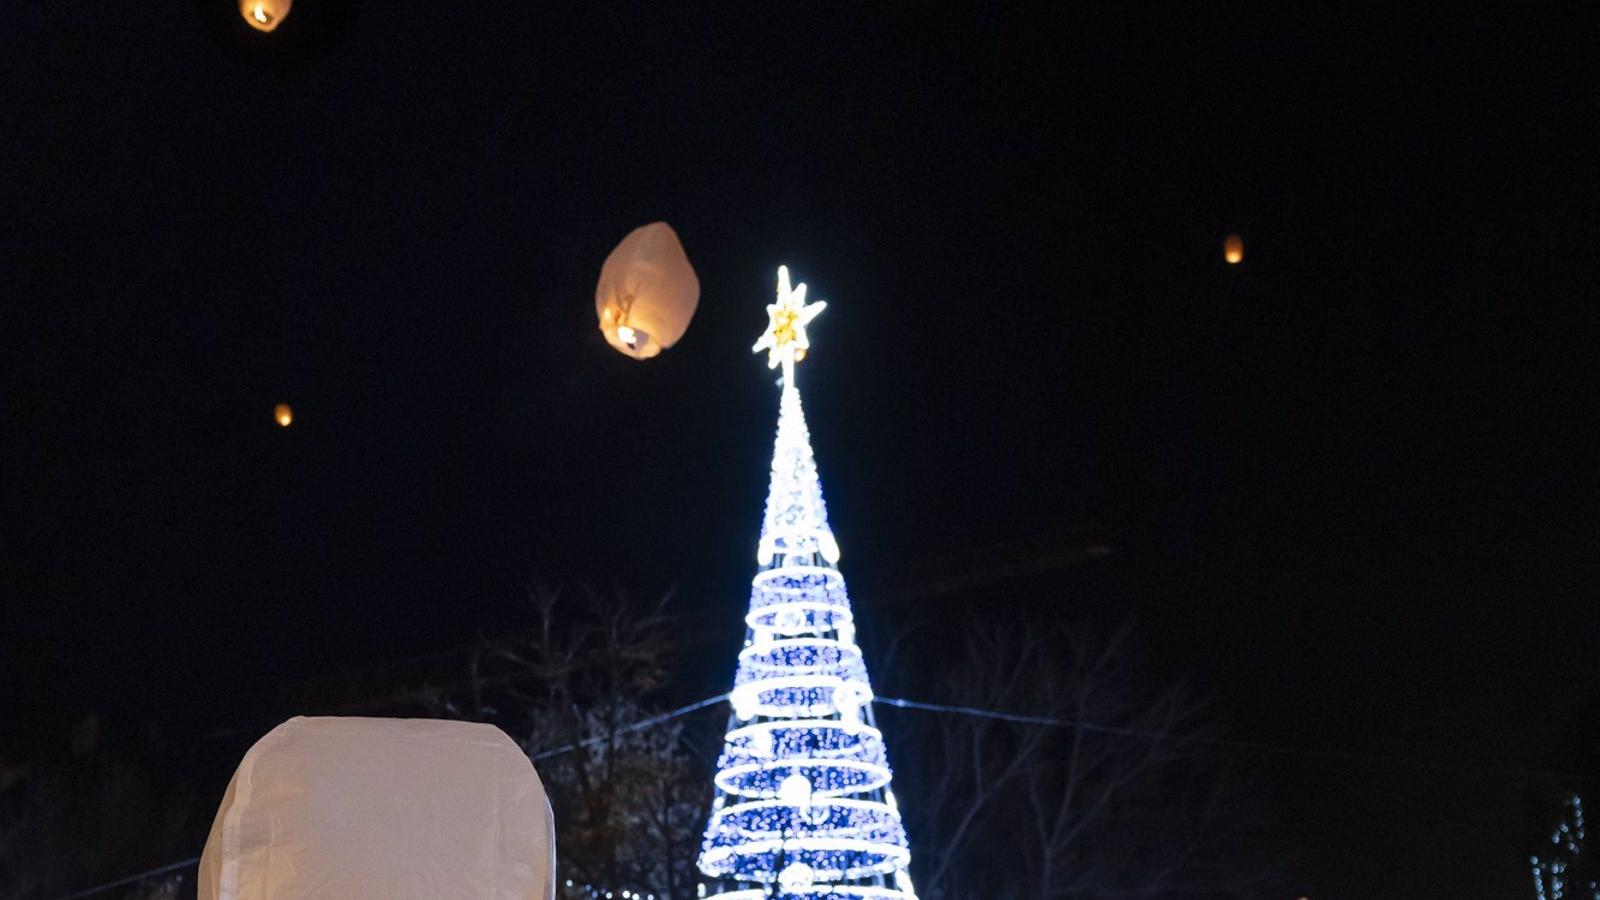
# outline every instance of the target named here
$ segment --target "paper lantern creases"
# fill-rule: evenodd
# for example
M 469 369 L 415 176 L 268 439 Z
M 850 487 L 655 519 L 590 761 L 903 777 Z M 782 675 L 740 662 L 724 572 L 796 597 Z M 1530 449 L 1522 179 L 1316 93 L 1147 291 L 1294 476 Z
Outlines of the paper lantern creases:
M 685 333 L 697 307 L 700 289 L 698 279 L 674 230 L 664 222 L 655 222 L 633 230 L 609 255 L 603 264 L 596 292 L 596 308 L 600 329 L 611 346 L 635 359 L 648 359 L 673 346 Z

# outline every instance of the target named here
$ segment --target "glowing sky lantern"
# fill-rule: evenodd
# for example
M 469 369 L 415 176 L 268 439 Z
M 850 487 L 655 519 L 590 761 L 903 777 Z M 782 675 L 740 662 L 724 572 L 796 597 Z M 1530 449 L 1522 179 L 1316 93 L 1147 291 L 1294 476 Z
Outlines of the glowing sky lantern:
M 274 420 L 282 427 L 286 427 L 290 426 L 293 420 L 293 411 L 291 405 L 284 403 L 278 403 L 274 409 Z
M 270 32 L 277 28 L 281 21 L 289 14 L 293 0 L 239 0 L 239 8 L 242 16 L 251 27 L 264 32 Z
M 1227 236 L 1224 243 L 1224 259 L 1229 264 L 1238 264 L 1242 261 L 1244 253 L 1244 243 L 1240 235 L 1234 233 Z
M 655 222 L 632 231 L 609 255 L 603 265 L 596 291 L 596 308 L 600 329 L 611 346 L 635 359 L 647 359 L 674 345 L 685 333 L 697 307 L 700 289 L 698 279 L 674 230 L 664 222 Z
M 556 868 L 554 824 L 546 792 L 527 754 L 502 731 L 488 724 L 422 719 L 295 717 L 273 729 L 246 752 L 223 796 L 199 862 L 196 893 L 201 900 L 302 900 L 360 898 L 451 900 L 554 900 Z

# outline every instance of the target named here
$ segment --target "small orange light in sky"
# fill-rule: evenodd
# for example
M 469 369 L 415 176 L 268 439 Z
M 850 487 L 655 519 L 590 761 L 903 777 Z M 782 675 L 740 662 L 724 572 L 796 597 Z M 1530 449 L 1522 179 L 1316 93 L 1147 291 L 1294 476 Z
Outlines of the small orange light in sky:
M 240 0 L 240 13 L 251 27 L 264 32 L 273 31 L 288 13 L 292 4 L 292 0 Z
M 1224 243 L 1224 259 L 1229 264 L 1237 264 L 1242 261 L 1244 253 L 1244 243 L 1241 236 L 1235 233 L 1227 236 Z
M 293 411 L 290 405 L 283 403 L 275 405 L 274 412 L 274 418 L 279 426 L 286 427 L 290 426 L 293 420 Z

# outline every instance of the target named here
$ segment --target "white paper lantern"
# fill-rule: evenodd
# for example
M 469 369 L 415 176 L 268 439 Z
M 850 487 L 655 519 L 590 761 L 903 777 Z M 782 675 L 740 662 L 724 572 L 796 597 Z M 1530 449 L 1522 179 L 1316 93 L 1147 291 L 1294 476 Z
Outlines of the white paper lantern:
M 393 900 L 553 900 L 555 887 L 554 827 L 545 792 L 526 754 L 500 730 L 490 725 L 454 721 L 296 717 L 277 727 L 247 751 L 226 791 L 204 849 L 197 876 L 199 900 L 347 900 L 354 897 Z
M 664 222 L 655 222 L 632 231 L 611 253 L 603 264 L 596 292 L 596 307 L 600 328 L 611 346 L 635 359 L 647 359 L 674 345 L 685 333 L 697 307 L 700 289 L 698 279 L 674 230 Z

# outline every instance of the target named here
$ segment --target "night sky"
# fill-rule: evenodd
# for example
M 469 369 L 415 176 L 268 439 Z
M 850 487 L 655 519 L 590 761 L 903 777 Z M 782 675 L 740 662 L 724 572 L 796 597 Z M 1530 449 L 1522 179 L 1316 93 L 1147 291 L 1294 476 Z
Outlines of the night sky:
M 1114 552 L 1044 580 L 1065 617 L 1087 599 L 1136 616 L 1164 660 L 1198 674 L 1229 737 L 1359 756 L 1280 754 L 1258 761 L 1290 850 L 1284 890 L 1321 898 L 1531 896 L 1525 854 L 1547 791 L 1596 774 L 1600 455 L 1594 420 L 1597 20 L 1533 21 L 1394 8 L 1364 15 L 1202 3 L 1149 11 L 1102 3 L 970 8 L 889 5 L 507 4 L 302 0 L 274 36 L 248 33 L 228 0 L 199 3 L 10 3 L 0 14 L 0 511 L 0 694 L 6 743 L 91 710 L 133 721 L 268 693 L 293 680 L 457 646 L 523 621 L 528 580 L 589 581 L 649 595 L 672 586 L 707 680 L 727 679 L 753 557 L 777 401 L 772 375 L 750 351 L 781 262 L 828 304 L 800 375 L 846 577 L 864 586 L 995 545 L 1090 529 Z M 593 288 L 602 259 L 631 228 L 660 219 L 676 228 L 703 284 L 699 312 L 681 344 L 644 364 L 610 350 L 594 326 Z M 901 600 L 854 590 L 862 617 L 944 615 L 951 600 Z M 877 670 L 883 694 L 929 696 L 937 684 Z M 1229 231 L 1247 241 L 1242 266 L 1221 260 Z M 294 404 L 291 429 L 271 420 L 277 402 Z

